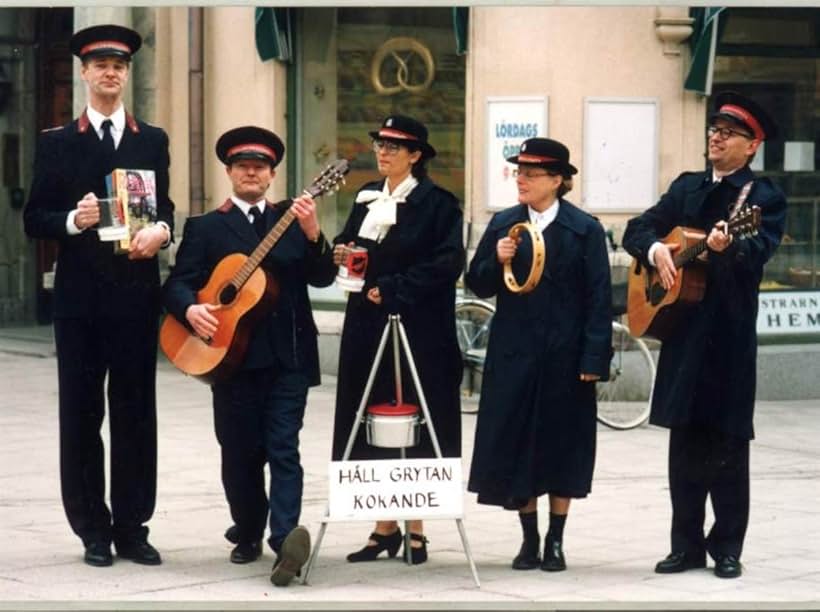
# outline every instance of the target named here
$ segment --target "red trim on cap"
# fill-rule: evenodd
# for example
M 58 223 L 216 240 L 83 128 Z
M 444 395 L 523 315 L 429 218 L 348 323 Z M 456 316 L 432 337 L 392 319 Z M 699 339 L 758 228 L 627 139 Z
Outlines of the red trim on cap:
M 765 133 L 759 122 L 746 110 L 736 105 L 730 104 L 725 104 L 719 108 L 719 113 L 727 114 L 738 119 L 739 119 L 751 127 L 756 139 L 761 140 L 765 140 Z
M 546 156 L 534 155 L 526 153 L 520 153 L 518 156 L 518 163 L 540 163 L 559 162 L 560 160 L 552 157 Z
M 278 159 L 273 149 L 263 145 L 255 143 L 249 143 L 247 144 L 237 145 L 229 149 L 226 153 L 226 159 L 238 154 L 249 152 L 262 154 L 270 157 L 274 162 Z
M 415 136 L 411 134 L 401 131 L 388 128 L 381 128 L 378 133 L 380 137 L 402 139 L 418 141 L 419 139 Z
M 97 42 L 90 43 L 82 47 L 79 54 L 81 56 L 101 48 L 112 49 L 124 52 L 130 55 L 132 52 L 130 46 L 118 41 L 95 41 Z

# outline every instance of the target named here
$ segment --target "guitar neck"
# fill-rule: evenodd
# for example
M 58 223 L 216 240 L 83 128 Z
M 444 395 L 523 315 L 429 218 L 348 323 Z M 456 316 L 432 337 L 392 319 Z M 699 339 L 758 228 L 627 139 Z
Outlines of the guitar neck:
M 707 248 L 707 239 L 703 238 L 681 251 L 673 257 L 673 261 L 676 268 L 681 268 L 693 260 Z
M 242 287 L 261 263 L 291 224 L 296 218 L 289 207 L 282 217 L 259 244 L 231 280 L 231 284 L 238 288 Z

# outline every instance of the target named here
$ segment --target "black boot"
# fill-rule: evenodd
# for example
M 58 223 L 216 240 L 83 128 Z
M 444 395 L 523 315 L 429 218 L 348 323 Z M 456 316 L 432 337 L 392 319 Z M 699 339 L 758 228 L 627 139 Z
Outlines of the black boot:
M 563 532 L 567 515 L 563 515 L 555 514 L 551 512 L 550 517 L 549 529 L 545 538 L 543 555 L 540 568 L 545 571 L 562 571 L 566 569 L 566 565 L 562 547 Z
M 566 569 L 566 565 L 564 555 L 562 551 L 562 542 L 554 540 L 548 536 L 545 538 L 543 558 L 540 566 L 542 570 L 551 572 L 562 571 Z
M 523 513 L 519 512 L 519 519 L 521 524 L 523 535 L 523 540 L 518 555 L 513 559 L 512 568 L 516 570 L 529 570 L 537 568 L 540 563 L 539 553 L 540 537 L 538 532 L 537 511 L 529 513 Z

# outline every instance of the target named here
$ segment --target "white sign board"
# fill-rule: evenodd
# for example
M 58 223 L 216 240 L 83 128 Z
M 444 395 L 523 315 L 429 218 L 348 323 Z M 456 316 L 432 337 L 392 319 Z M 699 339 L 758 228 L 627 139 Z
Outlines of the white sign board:
M 410 459 L 330 462 L 329 467 L 329 521 L 388 520 L 408 520 L 430 518 L 460 518 L 463 513 L 462 471 L 460 458 L 426 459 Z
M 582 178 L 584 208 L 589 211 L 612 212 L 625 212 L 642 211 L 656 203 L 657 193 L 659 145 L 658 140 L 658 103 L 656 99 L 638 98 L 586 98 L 584 114 L 584 141 Z
M 815 334 L 820 333 L 820 291 L 768 291 L 759 293 L 759 307 L 757 321 L 757 333 L 762 335 L 771 334 Z
M 487 208 L 494 210 L 506 208 L 518 202 L 516 181 L 511 172 L 516 166 L 507 162 L 506 158 L 516 155 L 522 142 L 530 137 L 547 137 L 547 99 L 543 97 L 488 97 L 487 102 L 486 180 Z

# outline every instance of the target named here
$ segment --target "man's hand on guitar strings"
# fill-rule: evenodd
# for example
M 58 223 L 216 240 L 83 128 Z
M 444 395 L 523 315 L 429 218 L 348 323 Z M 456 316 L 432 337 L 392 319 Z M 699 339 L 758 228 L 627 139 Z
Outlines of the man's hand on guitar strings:
M 219 305 L 207 304 L 194 304 L 188 307 L 185 314 L 187 320 L 198 336 L 207 341 L 211 339 L 216 332 L 219 321 L 212 313 L 220 308 Z
M 320 227 L 317 215 L 317 209 L 316 204 L 312 197 L 306 193 L 303 194 L 293 199 L 291 208 L 303 232 L 309 241 L 314 242 L 318 241 L 320 234 Z
M 671 253 L 679 248 L 678 243 L 671 243 L 665 244 L 661 243 L 654 253 L 654 264 L 657 270 L 662 286 L 665 290 L 669 290 L 674 284 L 677 272 Z
M 732 243 L 733 237 L 728 231 L 728 225 L 726 221 L 718 221 L 710 232 L 707 238 L 707 245 L 710 250 L 717 252 L 723 252 Z

